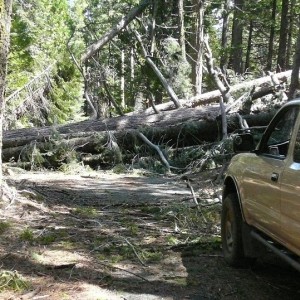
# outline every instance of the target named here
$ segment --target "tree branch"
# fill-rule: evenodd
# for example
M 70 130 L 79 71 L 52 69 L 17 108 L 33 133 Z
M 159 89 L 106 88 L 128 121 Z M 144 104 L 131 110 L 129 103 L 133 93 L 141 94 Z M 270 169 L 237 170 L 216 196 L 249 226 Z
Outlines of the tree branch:
M 171 99 L 175 105 L 176 108 L 180 108 L 182 106 L 176 94 L 163 75 L 154 63 L 148 54 L 143 44 L 141 37 L 137 31 L 135 30 L 133 31 L 140 45 L 144 56 L 147 62 L 153 70 L 158 77 L 161 83 L 164 87 L 169 95 Z
M 227 122 L 224 101 L 227 103 L 229 102 L 233 102 L 233 99 L 230 93 L 230 89 L 229 84 L 226 88 L 220 79 L 218 75 L 218 72 L 214 69 L 212 52 L 208 43 L 208 38 L 207 36 L 204 40 L 204 44 L 207 52 L 205 53 L 205 57 L 209 74 L 213 77 L 216 84 L 218 88 L 221 93 L 221 97 L 219 99 L 221 113 L 222 123 L 222 139 L 226 139 L 228 135 L 227 132 Z
M 155 145 L 144 136 L 141 132 L 137 131 L 137 135 L 148 145 L 155 150 L 156 150 L 165 166 L 167 167 L 167 171 L 170 172 L 170 168 L 171 168 L 169 163 L 160 149 L 157 145 Z
M 106 32 L 98 41 L 88 47 L 84 54 L 83 54 L 81 58 L 81 62 L 84 63 L 91 57 L 96 53 L 105 45 L 111 40 L 124 28 L 132 21 L 136 18 L 135 17 L 142 13 L 146 7 L 150 4 L 151 0 L 141 0 L 140 4 L 129 11 L 129 13 L 119 21 L 117 25 L 113 27 L 110 31 Z

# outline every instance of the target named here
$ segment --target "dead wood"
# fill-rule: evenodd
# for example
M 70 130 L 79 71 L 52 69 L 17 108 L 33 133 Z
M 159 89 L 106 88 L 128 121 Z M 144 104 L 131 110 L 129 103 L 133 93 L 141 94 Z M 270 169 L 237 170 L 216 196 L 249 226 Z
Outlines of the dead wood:
M 19 157 L 34 146 L 44 152 L 49 151 L 49 144 L 54 145 L 60 145 L 62 143 L 80 154 L 82 159 L 85 157 L 92 157 L 102 152 L 107 146 L 110 139 L 110 134 L 113 134 L 115 141 L 122 151 L 134 151 L 135 146 L 141 143 L 137 137 L 136 130 L 138 130 L 142 133 L 154 144 L 160 144 L 164 143 L 176 148 L 186 147 L 200 144 L 204 142 L 214 142 L 219 139 L 219 129 L 220 125 L 217 117 L 219 116 L 219 107 L 214 106 L 212 107 L 180 109 L 148 116 L 142 115 L 135 115 L 125 116 L 102 120 L 89 120 L 82 122 L 70 124 L 62 126 L 38 128 L 22 129 L 4 132 L 3 145 L 3 160 L 6 162 L 13 158 L 17 162 Z M 275 112 L 266 112 L 264 113 L 243 116 L 249 126 L 264 126 L 268 124 L 273 116 Z M 231 132 L 240 128 L 238 119 L 235 114 L 228 117 L 228 131 Z
M 168 161 L 158 146 L 154 144 L 145 137 L 142 133 L 138 131 L 137 134 L 144 142 L 156 151 L 159 155 L 161 160 L 166 167 L 167 168 L 167 172 L 170 172 L 170 165 Z
M 208 37 L 204 39 L 204 42 L 206 49 L 205 57 L 208 71 L 209 73 L 213 78 L 221 94 L 219 98 L 220 109 L 221 113 L 222 127 L 222 137 L 224 140 L 227 139 L 228 134 L 227 133 L 227 121 L 225 107 L 224 102 L 226 103 L 233 102 L 234 100 L 231 95 L 230 90 L 230 88 L 228 84 L 225 86 L 221 80 L 219 76 L 219 72 L 216 71 L 213 64 L 213 58 L 211 49 L 208 43 Z
M 143 277 L 140 275 L 127 270 L 123 268 L 121 268 L 111 264 L 100 262 L 98 262 L 98 264 L 102 265 L 108 268 L 116 269 L 127 273 L 137 277 L 138 278 L 143 280 L 144 281 L 149 282 L 149 280 L 144 277 Z M 99 272 L 101 272 L 104 270 L 99 270 Z
M 4 132 L 3 143 L 3 161 L 6 162 L 11 160 L 18 161 L 20 156 L 28 150 L 32 152 L 34 147 L 46 154 L 49 150 L 49 145 L 56 146 L 63 144 L 80 153 L 81 159 L 87 163 L 99 162 L 107 157 L 100 154 L 111 145 L 111 136 L 115 138 L 114 143 L 124 151 L 135 152 L 134 147 L 138 144 L 137 130 L 154 145 L 163 143 L 176 148 L 198 145 L 204 142 L 214 142 L 220 139 L 220 108 L 216 106 L 208 106 L 200 108 L 181 108 L 150 115 L 126 115 L 108 119 L 90 120 L 66 125 L 38 128 L 21 129 Z M 291 71 L 277 74 L 277 79 L 266 77 L 234 86 L 230 88 L 230 92 L 239 91 L 252 87 L 251 92 L 252 98 L 255 98 L 255 93 L 261 94 L 275 91 L 274 82 L 286 80 Z M 244 123 L 250 126 L 263 126 L 267 125 L 275 112 L 263 113 L 243 116 Z M 240 116 L 230 114 L 226 128 L 229 133 L 240 127 Z M 214 91 L 203 95 L 196 99 L 208 100 L 220 99 L 221 91 Z M 255 92 L 253 87 L 258 84 L 262 85 L 260 89 Z M 188 106 L 196 103 L 191 100 L 184 103 Z M 236 101 L 239 102 L 243 103 L 244 99 Z M 249 91 L 244 98 L 248 98 Z M 120 160 L 115 158 L 115 163 Z M 232 109 L 231 105 L 228 110 Z
M 237 93 L 241 93 L 245 90 L 250 90 L 255 86 L 255 90 L 252 97 L 253 100 L 258 99 L 258 98 L 274 92 L 275 90 L 272 82 L 270 76 L 266 76 L 260 78 L 249 81 L 246 81 L 236 85 L 231 86 L 230 91 L 233 96 Z M 219 98 L 221 95 L 221 91 L 217 90 L 212 91 L 195 96 L 187 100 L 179 100 L 182 106 L 182 107 L 189 108 L 196 107 L 202 105 L 206 105 L 212 103 L 219 102 Z M 286 71 L 281 73 L 277 73 L 276 76 L 280 83 L 287 82 L 291 75 L 291 71 Z M 175 109 L 174 102 L 169 102 L 157 105 L 156 106 L 157 110 L 163 111 Z M 145 110 L 145 114 L 149 114 L 153 113 L 152 107 Z

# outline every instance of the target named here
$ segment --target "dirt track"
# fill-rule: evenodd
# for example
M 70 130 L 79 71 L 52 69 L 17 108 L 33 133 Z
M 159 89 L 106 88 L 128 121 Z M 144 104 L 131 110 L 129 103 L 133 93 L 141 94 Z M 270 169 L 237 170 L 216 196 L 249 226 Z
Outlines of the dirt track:
M 86 300 L 109 299 L 140 299 L 144 300 L 175 299 L 300 299 L 299 274 L 270 255 L 261 259 L 253 269 L 233 269 L 227 266 L 223 260 L 220 247 L 219 230 L 219 205 L 211 205 L 197 211 L 191 196 L 191 192 L 179 177 L 149 176 L 126 174 L 99 173 L 75 175 L 67 175 L 55 173 L 43 174 L 25 173 L 8 176 L 8 183 L 16 188 L 23 196 L 5 204 L 1 216 L 2 222 L 7 222 L 11 225 L 0 235 L 1 243 L 0 251 L 2 270 L 17 271 L 18 276 L 29 283 L 28 288 L 19 292 L 3 291 L 0 295 L 0 299 L 82 299 Z M 201 201 L 206 198 L 214 199 L 216 189 L 208 177 L 194 177 L 192 184 Z

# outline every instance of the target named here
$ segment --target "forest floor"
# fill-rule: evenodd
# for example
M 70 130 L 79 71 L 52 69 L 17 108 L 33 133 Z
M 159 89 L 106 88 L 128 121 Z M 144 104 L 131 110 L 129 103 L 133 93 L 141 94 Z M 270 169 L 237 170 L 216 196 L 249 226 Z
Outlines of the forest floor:
M 129 300 L 190 299 L 300 299 L 300 274 L 269 254 L 259 260 L 252 269 L 234 269 L 226 265 L 222 256 L 220 238 L 220 201 L 221 185 L 214 184 L 215 172 L 207 172 L 187 177 L 200 203 L 197 210 L 190 188 L 181 176 L 154 175 L 146 172 L 119 174 L 108 172 L 81 172 L 71 175 L 60 173 L 35 173 L 16 170 L 5 176 L 10 189 L 10 200 L 2 204 L 0 219 L 0 299 L 101 300 L 125 299 Z

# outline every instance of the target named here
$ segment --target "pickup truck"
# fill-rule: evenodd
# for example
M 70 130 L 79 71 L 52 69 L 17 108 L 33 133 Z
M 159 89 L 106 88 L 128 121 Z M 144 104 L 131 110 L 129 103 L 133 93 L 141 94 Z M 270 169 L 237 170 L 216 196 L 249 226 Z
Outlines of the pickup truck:
M 269 248 L 287 262 L 300 271 L 300 264 L 298 260 L 300 253 L 300 99 L 288 102 L 280 109 L 265 130 L 259 143 L 255 147 L 253 137 L 249 131 L 234 137 L 234 148 L 239 153 L 232 158 L 225 176 L 223 191 L 221 226 L 222 245 L 225 261 L 232 266 L 250 265 L 265 249 Z

